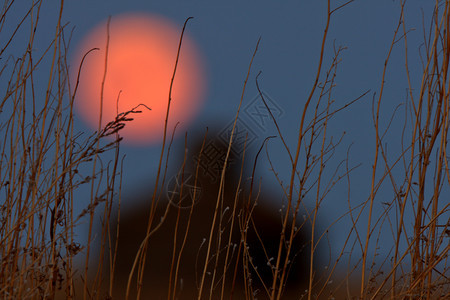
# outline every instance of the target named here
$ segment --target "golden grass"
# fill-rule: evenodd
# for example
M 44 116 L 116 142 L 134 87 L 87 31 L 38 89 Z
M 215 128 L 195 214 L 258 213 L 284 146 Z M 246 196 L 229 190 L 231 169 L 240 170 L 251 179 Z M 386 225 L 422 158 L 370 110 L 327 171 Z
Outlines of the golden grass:
M 239 158 L 239 176 L 230 184 L 227 172 L 237 122 L 259 42 L 251 58 L 219 180 L 209 203 L 205 241 L 196 243 L 196 204 L 183 209 L 175 204 L 183 198 L 183 194 L 167 203 L 161 200 L 167 181 L 167 168 L 172 140 L 168 141 L 172 128 L 166 127 L 170 117 L 171 87 L 169 92 L 165 131 L 154 188 L 146 216 L 145 231 L 129 257 L 121 257 L 120 214 L 122 159 L 120 155 L 120 131 L 138 110 L 118 113 L 116 118 L 89 136 L 75 132 L 73 105 L 77 95 L 78 82 L 71 84 L 67 55 L 70 40 L 62 23 L 63 1 L 56 22 L 54 37 L 46 50 L 38 54 L 32 51 L 43 1 L 35 2 L 15 27 L 7 17 L 17 3 L 13 0 L 4 3 L 0 13 L 0 32 L 3 36 L 0 52 L 2 92 L 0 108 L 0 215 L 0 294 L 3 299 L 82 298 L 117 298 L 116 286 L 125 286 L 123 298 L 148 298 L 143 289 L 152 271 L 149 267 L 160 249 L 171 249 L 167 269 L 167 281 L 162 280 L 162 295 L 168 299 L 253 298 L 284 299 L 288 298 L 433 299 L 450 297 L 447 261 L 449 246 L 449 202 L 446 193 L 450 184 L 447 148 L 450 82 L 447 77 L 450 52 L 450 2 L 437 0 L 432 22 L 424 31 L 423 66 L 420 85 L 413 85 L 415 75 L 409 72 L 408 37 L 404 12 L 405 2 L 401 2 L 399 20 L 385 62 L 379 89 L 373 96 L 373 123 L 375 131 L 371 179 L 367 200 L 352 207 L 349 195 L 347 216 L 336 216 L 336 222 L 348 216 L 352 223 L 339 256 L 329 261 L 325 271 L 316 270 L 318 246 L 327 238 L 328 230 L 318 231 L 318 214 L 337 182 L 346 181 L 350 192 L 352 169 L 347 156 L 334 171 L 328 167 L 342 141 L 342 136 L 336 141 L 328 133 L 329 122 L 342 110 L 351 110 L 353 103 L 363 98 L 368 92 L 339 107 L 332 100 L 342 47 L 334 49 L 333 58 L 328 68 L 323 65 L 329 38 L 328 33 L 333 15 L 352 1 L 336 8 L 328 1 L 327 16 L 318 65 L 312 86 L 299 119 L 296 147 L 290 148 L 287 138 L 273 116 L 272 120 L 291 163 L 290 181 L 286 183 L 273 171 L 287 201 L 280 219 L 274 256 L 268 253 L 269 246 L 258 218 L 261 187 L 255 178 L 255 170 L 268 138 L 255 156 L 244 150 Z M 401 108 L 404 112 L 402 129 L 391 127 L 392 118 L 400 116 L 397 111 L 387 117 L 382 114 L 384 91 L 392 50 L 403 45 L 409 94 Z M 303 271 L 308 274 L 303 292 L 288 289 L 291 269 L 297 259 L 299 236 L 308 229 L 308 241 L 301 241 L 308 249 L 309 266 Z M 19 31 L 28 30 L 29 35 L 24 52 L 18 57 L 4 57 Z M 375 263 L 381 237 L 391 234 L 394 247 L 380 266 Z M 201 267 L 195 272 L 196 283 L 186 287 L 181 281 L 191 260 Z M 78 215 L 73 208 L 82 188 L 91 191 L 85 209 Z M 387 133 L 400 135 L 401 151 L 397 153 L 387 152 Z M 184 172 L 187 165 L 195 175 L 194 186 L 201 178 L 199 165 L 186 156 L 180 168 Z M 81 221 L 89 224 L 88 243 L 78 244 L 76 231 Z M 115 274 L 119 259 L 131 261 L 127 272 Z M 250 161 L 253 166 L 249 183 L 245 179 L 244 161 Z M 379 192 L 387 187 L 392 190 L 390 199 L 380 199 Z M 386 211 L 380 216 L 374 214 L 374 206 L 382 202 Z M 261 264 L 254 259 L 256 245 L 266 261 Z M 100 231 L 94 232 L 94 226 L 99 216 L 102 221 Z M 200 162 L 207 139 L 206 134 L 198 155 Z M 312 209 L 305 206 L 304 199 L 315 199 Z M 106 151 L 115 157 L 108 162 L 102 160 Z M 269 278 L 261 272 L 265 264 L 270 267 Z M 256 75 L 256 86 L 269 112 Z M 119 212 L 113 211 L 113 201 L 119 201 Z M 36 76 L 42 70 L 48 70 L 48 77 Z M 173 236 L 161 233 L 169 225 Z M 366 226 L 361 226 L 363 214 L 368 216 Z M 164 245 L 151 242 L 159 236 Z M 350 256 L 345 272 L 345 258 L 348 251 Z M 177 55 L 171 86 L 176 75 Z M 178 53 L 183 50 L 181 35 Z M 405 219 L 407 214 L 415 216 L 413 220 Z M 92 246 L 95 235 L 99 246 Z M 302 212 L 306 217 L 302 222 L 299 217 Z M 268 162 L 273 166 L 266 148 Z M 77 76 L 82 74 L 82 63 Z

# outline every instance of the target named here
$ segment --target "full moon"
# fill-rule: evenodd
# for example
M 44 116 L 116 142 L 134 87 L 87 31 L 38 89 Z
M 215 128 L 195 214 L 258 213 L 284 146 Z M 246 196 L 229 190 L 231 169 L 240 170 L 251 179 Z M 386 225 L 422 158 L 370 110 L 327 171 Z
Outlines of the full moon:
M 182 29 L 182 25 L 176 25 L 158 15 L 128 14 L 120 16 L 113 16 L 110 21 L 108 51 L 106 57 L 107 33 L 107 21 L 103 22 L 89 32 L 82 41 L 76 53 L 75 66 L 72 66 L 72 71 L 77 72 L 83 57 L 90 49 L 99 48 L 99 50 L 88 52 L 81 67 L 80 79 L 74 105 L 81 118 L 93 129 L 97 130 L 101 111 L 102 113 L 102 126 L 115 119 L 117 115 L 131 110 L 141 104 L 138 108 L 143 113 L 133 113 L 126 116 L 135 119 L 126 123 L 120 134 L 126 143 L 134 145 L 151 145 L 162 141 L 169 96 L 170 85 L 173 74 Z M 177 132 L 184 131 L 199 111 L 204 97 L 206 85 L 202 58 L 194 42 L 189 36 L 187 27 L 182 42 L 178 64 L 172 89 L 168 129 L 167 134 L 169 138 L 178 122 Z M 103 96 L 101 96 L 103 77 L 104 79 Z

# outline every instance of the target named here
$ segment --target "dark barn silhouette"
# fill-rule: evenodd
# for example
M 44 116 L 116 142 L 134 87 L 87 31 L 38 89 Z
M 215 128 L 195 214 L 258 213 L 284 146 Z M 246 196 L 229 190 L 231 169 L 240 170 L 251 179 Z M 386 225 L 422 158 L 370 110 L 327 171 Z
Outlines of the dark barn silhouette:
M 159 228 L 149 239 L 141 299 L 167 299 L 168 295 L 170 274 L 172 270 L 171 289 L 175 285 L 174 277 L 177 261 L 182 249 L 176 284 L 175 299 L 196 299 L 202 277 L 211 229 L 219 191 L 221 169 L 227 150 L 227 144 L 214 134 L 208 133 L 206 139 L 195 142 L 193 148 L 188 148 L 185 168 L 172 177 L 168 177 L 166 187 L 155 207 L 152 229 L 159 224 L 166 212 L 167 214 Z M 225 279 L 223 291 L 225 299 L 235 299 L 254 298 L 249 293 L 260 299 L 267 299 L 272 284 L 279 245 L 282 223 L 281 201 L 271 196 L 267 189 L 260 188 L 258 178 L 253 182 L 252 195 L 249 202 L 251 176 L 255 155 L 245 154 L 246 165 L 244 169 L 240 186 L 238 186 L 242 162 L 242 149 L 233 146 L 229 159 L 229 165 L 226 171 L 223 190 L 212 238 L 210 255 L 206 270 L 202 299 L 221 298 L 223 280 Z M 146 234 L 152 199 L 153 190 L 148 190 L 140 195 L 138 200 L 133 199 L 133 203 L 143 203 L 129 212 L 121 214 L 117 258 L 114 279 L 113 299 L 124 299 L 129 274 L 138 250 Z M 301 228 L 295 237 L 290 256 L 290 261 L 283 299 L 298 298 L 307 287 L 310 262 L 310 226 L 304 222 L 297 222 L 297 227 Z M 131 299 L 136 297 L 136 271 L 131 282 Z M 245 221 L 250 209 L 252 212 L 247 231 Z M 228 243 L 231 226 L 233 230 L 231 244 Z M 117 225 L 113 219 L 111 228 L 115 229 Z M 210 291 L 213 277 L 214 281 L 212 295 Z M 188 229 L 185 245 L 181 246 Z M 224 262 L 228 254 L 228 261 L 226 267 Z M 194 180 L 198 168 L 197 182 Z M 182 170 L 182 159 L 179 165 Z M 257 206 L 253 205 L 257 198 Z M 284 246 L 281 253 L 285 253 Z

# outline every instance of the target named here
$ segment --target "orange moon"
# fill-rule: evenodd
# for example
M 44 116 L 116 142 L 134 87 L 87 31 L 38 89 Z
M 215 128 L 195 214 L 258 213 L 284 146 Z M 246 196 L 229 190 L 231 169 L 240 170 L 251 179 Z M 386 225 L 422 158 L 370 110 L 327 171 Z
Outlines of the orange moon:
M 134 121 L 125 122 L 126 126 L 119 132 L 125 143 L 135 145 L 150 145 L 162 142 L 171 79 L 173 74 L 182 27 L 159 16 L 139 14 L 129 14 L 112 17 L 109 28 L 109 43 L 106 74 L 103 91 L 102 126 L 115 119 L 118 113 L 126 112 L 143 103 L 152 110 L 141 106 L 137 109 L 143 113 L 127 115 Z M 202 58 L 194 42 L 187 32 L 189 28 L 189 23 L 183 37 L 178 65 L 173 85 L 167 136 L 170 137 L 176 124 L 178 123 L 177 132 L 183 132 L 199 111 L 204 98 L 206 85 Z M 90 31 L 81 43 L 76 53 L 75 66 L 77 71 L 83 56 L 92 48 L 99 48 L 100 50 L 89 52 L 82 65 L 79 85 L 74 104 L 78 113 L 89 126 L 97 131 L 100 115 L 102 82 L 105 71 L 105 60 L 107 37 L 107 21 Z

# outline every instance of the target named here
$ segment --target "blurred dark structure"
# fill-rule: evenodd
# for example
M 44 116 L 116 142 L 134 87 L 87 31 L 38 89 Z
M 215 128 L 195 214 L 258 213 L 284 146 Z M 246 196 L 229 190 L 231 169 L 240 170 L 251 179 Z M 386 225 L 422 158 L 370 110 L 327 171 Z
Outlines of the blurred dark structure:
M 185 167 L 166 181 L 167 190 L 162 192 L 161 198 L 156 207 L 152 227 L 157 226 L 168 208 L 167 216 L 161 226 L 149 239 L 141 299 L 167 299 L 168 295 L 170 273 L 173 258 L 172 279 L 187 228 L 187 239 L 182 251 L 177 279 L 177 290 L 175 299 L 197 299 L 198 289 L 202 276 L 211 228 L 218 198 L 221 170 L 227 150 L 226 142 L 210 131 L 204 143 L 203 136 L 194 142 L 194 146 L 188 148 Z M 211 298 L 218 299 L 221 294 L 224 268 L 226 268 L 224 295 L 228 300 L 233 292 L 233 299 L 254 298 L 245 294 L 246 284 L 243 266 L 244 247 L 248 247 L 248 253 L 251 258 L 248 262 L 251 286 L 247 291 L 259 299 L 268 299 L 267 292 L 261 282 L 265 282 L 267 289 L 271 288 L 279 245 L 282 222 L 281 201 L 273 199 L 265 188 L 261 193 L 257 177 L 253 185 L 252 196 L 249 203 L 249 188 L 255 154 L 245 154 L 245 165 L 240 186 L 238 186 L 242 162 L 242 149 L 232 148 L 229 159 L 229 166 L 226 171 L 223 195 L 215 225 L 202 299 L 209 299 L 212 278 L 214 277 L 214 287 Z M 113 299 L 124 299 L 129 274 L 138 250 L 145 236 L 150 212 L 153 191 L 149 190 L 140 196 L 139 202 L 144 204 L 135 208 L 133 212 L 121 215 L 117 258 L 115 272 Z M 290 257 L 290 264 L 283 299 L 296 299 L 307 288 L 310 263 L 310 226 L 304 222 L 296 225 L 301 228 L 295 237 Z M 241 243 L 245 217 L 257 198 L 246 235 L 246 244 Z M 233 226 L 232 240 L 229 250 L 228 265 L 224 267 L 235 200 L 237 201 Z M 131 299 L 136 297 L 136 270 L 131 285 Z M 197 167 L 198 171 L 197 183 L 194 187 Z M 251 266 L 257 267 L 258 275 Z M 112 224 L 113 232 L 117 224 Z M 171 204 L 167 201 L 172 197 Z M 175 236 L 176 244 L 174 254 Z M 183 164 L 181 159 L 179 166 Z

